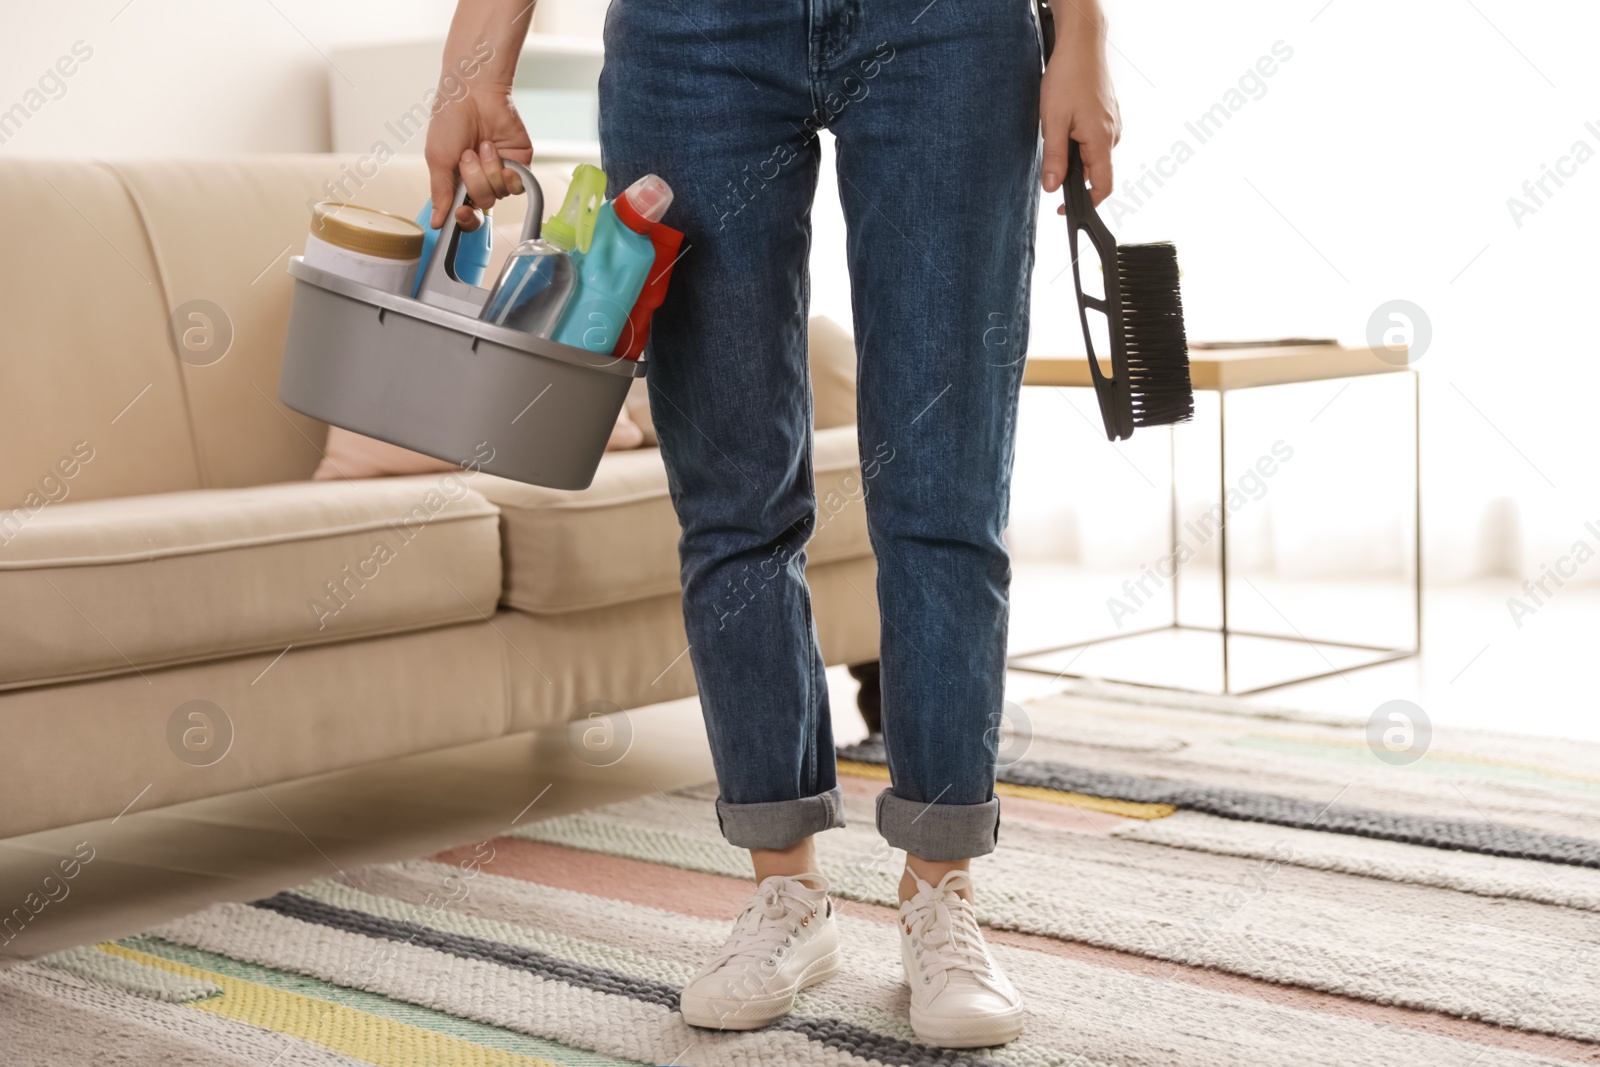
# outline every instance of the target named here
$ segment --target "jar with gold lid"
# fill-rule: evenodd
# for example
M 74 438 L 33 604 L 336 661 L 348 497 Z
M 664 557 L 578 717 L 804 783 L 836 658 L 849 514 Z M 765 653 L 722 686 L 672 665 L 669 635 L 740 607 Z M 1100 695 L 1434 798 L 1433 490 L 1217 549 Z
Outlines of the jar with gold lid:
M 326 200 L 313 206 L 311 227 L 306 243 L 303 262 L 388 292 L 408 296 L 412 293 L 424 241 L 424 231 L 412 220 L 373 208 Z

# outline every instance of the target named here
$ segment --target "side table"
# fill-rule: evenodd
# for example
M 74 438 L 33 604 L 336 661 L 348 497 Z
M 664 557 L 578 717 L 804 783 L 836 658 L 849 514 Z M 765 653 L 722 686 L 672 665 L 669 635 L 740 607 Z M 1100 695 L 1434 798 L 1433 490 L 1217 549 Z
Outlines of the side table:
M 1420 651 L 1422 606 L 1420 444 L 1420 379 L 1397 350 L 1386 351 L 1382 360 L 1369 348 L 1348 348 L 1333 344 L 1308 343 L 1253 347 L 1190 349 L 1191 377 L 1195 390 L 1218 393 L 1219 503 L 1227 497 L 1227 399 L 1231 392 L 1282 385 L 1390 374 L 1408 377 L 1412 394 L 1412 443 L 1414 531 L 1412 542 L 1412 638 L 1407 648 L 1239 630 L 1229 624 L 1230 559 L 1227 508 L 1222 506 L 1218 526 L 1221 620 L 1219 627 L 1197 626 L 1181 622 L 1177 610 L 1180 567 L 1172 575 L 1173 621 L 1169 624 L 1013 654 L 1008 661 L 1012 669 L 1075 677 L 1080 675 L 1028 663 L 1029 659 L 1175 629 L 1221 634 L 1221 693 L 1235 695 L 1258 692 L 1415 656 Z M 1369 654 L 1349 667 L 1333 668 L 1235 691 L 1230 670 L 1229 644 L 1234 637 L 1338 647 Z M 1074 356 L 1029 356 L 1025 368 L 1023 385 L 1092 388 L 1087 356 Z M 1176 465 L 1174 461 L 1170 503 L 1171 543 L 1174 555 L 1178 552 L 1179 508 Z M 1140 685 L 1139 679 L 1117 678 Z

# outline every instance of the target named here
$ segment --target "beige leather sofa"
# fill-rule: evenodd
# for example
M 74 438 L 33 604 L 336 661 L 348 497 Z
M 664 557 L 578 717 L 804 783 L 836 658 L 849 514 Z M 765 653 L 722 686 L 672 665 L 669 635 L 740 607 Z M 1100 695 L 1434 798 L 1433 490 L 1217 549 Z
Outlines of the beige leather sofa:
M 0 837 L 142 809 L 564 722 L 593 700 L 633 708 L 694 692 L 678 597 L 676 527 L 659 454 L 652 448 L 608 454 L 590 490 L 553 492 L 477 473 L 311 483 L 327 428 L 277 401 L 278 369 L 292 289 L 285 262 L 302 248 L 310 201 L 333 195 L 412 216 L 427 192 L 421 161 L 278 156 L 184 161 L 0 161 L 0 197 L 9 217 L 0 288 Z M 829 664 L 875 660 L 878 625 L 853 426 L 818 426 L 818 495 L 834 503 L 810 549 L 810 578 L 824 654 Z M 178 357 L 168 320 L 184 312 L 177 332 L 206 325 L 186 315 L 200 300 L 222 310 L 212 326 L 232 332 L 222 359 Z M 521 198 L 496 212 L 501 256 L 520 226 Z M 551 205 L 564 195 L 564 168 L 536 167 Z

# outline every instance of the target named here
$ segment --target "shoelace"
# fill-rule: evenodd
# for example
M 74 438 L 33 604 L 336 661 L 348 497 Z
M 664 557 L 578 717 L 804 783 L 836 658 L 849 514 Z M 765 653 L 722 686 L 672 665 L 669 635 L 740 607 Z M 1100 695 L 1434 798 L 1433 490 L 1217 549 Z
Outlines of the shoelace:
M 800 893 L 813 889 L 796 879 L 775 877 L 765 880 L 737 918 L 733 930 L 715 962 L 716 967 L 736 961 L 768 962 L 779 955 L 821 909 Z
M 994 977 L 992 966 L 971 904 L 957 893 L 971 886 L 971 877 L 965 872 L 955 871 L 947 874 L 936 887 L 919 880 L 919 891 L 912 899 L 903 920 L 917 936 L 919 944 L 918 958 L 924 963 L 928 977 L 945 971 L 968 975 L 995 992 L 1003 992 Z

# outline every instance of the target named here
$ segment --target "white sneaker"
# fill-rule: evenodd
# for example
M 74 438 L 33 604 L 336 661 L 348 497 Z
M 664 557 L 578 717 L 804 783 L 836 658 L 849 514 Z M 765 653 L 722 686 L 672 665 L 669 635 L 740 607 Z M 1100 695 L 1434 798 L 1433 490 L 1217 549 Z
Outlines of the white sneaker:
M 910 1022 L 918 1038 L 932 1046 L 966 1048 L 1004 1044 L 1016 1038 L 1022 1030 L 1024 1014 L 1020 995 L 989 954 L 972 904 L 957 893 L 973 884 L 967 872 L 951 871 L 934 887 L 916 875 L 917 894 L 899 906 L 903 966 L 911 990 Z
M 722 950 L 696 974 L 680 994 L 680 1007 L 685 1020 L 692 1025 L 723 1030 L 751 1030 L 771 1023 L 790 1013 L 797 993 L 830 977 L 839 970 L 839 942 L 826 877 L 812 873 L 792 877 L 772 876 L 762 881 L 741 912 Z

